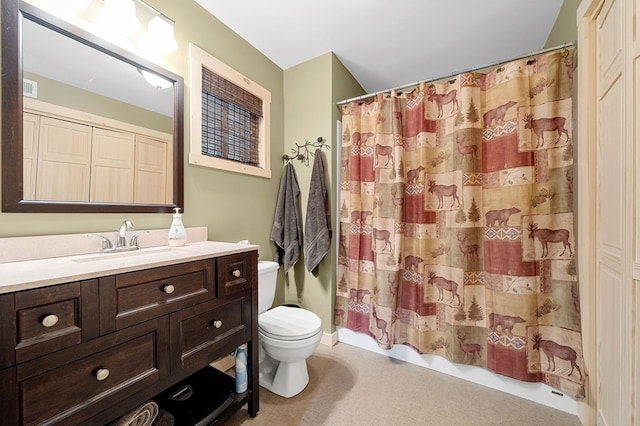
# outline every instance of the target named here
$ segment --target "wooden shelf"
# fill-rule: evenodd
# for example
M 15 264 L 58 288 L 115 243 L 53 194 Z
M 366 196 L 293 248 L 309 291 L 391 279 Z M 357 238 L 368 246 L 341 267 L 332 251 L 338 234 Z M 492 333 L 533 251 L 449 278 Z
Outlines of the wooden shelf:
M 208 366 L 168 389 L 152 399 L 157 402 L 160 408 L 174 416 L 175 424 L 187 426 L 221 424 L 250 400 L 252 395 L 251 389 L 242 394 L 235 393 L 235 378 L 212 367 Z

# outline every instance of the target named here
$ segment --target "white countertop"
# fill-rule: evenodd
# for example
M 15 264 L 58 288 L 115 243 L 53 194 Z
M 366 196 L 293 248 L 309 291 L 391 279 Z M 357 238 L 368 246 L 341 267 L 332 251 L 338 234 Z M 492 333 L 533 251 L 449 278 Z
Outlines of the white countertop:
M 157 267 L 254 250 L 258 250 L 258 245 L 208 241 L 189 243 L 182 247 L 159 246 L 141 249 L 136 251 L 104 254 L 97 253 L 4 263 L 0 264 L 0 294 L 64 283 L 95 278 L 110 275 Z

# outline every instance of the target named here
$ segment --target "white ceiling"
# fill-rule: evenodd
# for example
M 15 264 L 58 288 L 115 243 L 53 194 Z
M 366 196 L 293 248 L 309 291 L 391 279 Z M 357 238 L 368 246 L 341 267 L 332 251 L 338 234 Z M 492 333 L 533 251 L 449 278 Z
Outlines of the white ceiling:
M 543 48 L 558 15 L 563 0 L 336 0 L 195 0 L 201 5 L 280 67 L 286 69 L 331 51 L 336 55 L 367 92 L 376 92 L 421 81 L 444 77 L 466 70 L 527 54 Z

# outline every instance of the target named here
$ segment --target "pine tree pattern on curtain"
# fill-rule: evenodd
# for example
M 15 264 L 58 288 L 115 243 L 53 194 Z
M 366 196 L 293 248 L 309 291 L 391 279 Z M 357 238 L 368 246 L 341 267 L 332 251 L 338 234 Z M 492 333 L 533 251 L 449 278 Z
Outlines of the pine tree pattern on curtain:
M 507 63 L 487 73 L 464 73 L 442 83 L 422 85 L 409 93 L 379 95 L 367 104 L 354 102 L 343 106 L 339 260 L 335 324 L 372 336 L 383 349 L 402 343 L 423 354 L 437 354 L 457 363 L 478 366 L 523 381 L 543 382 L 579 398 L 584 396 L 584 372 L 576 265 L 573 205 L 573 74 L 575 66 L 574 47 Z

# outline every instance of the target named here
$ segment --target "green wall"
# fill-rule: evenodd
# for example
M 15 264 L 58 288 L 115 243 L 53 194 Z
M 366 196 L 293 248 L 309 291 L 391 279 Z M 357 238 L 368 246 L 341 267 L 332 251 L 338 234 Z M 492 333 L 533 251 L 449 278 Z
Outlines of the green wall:
M 336 207 L 337 178 L 336 171 L 336 155 L 340 148 L 341 141 L 336 139 L 336 121 L 341 115 L 336 103 L 340 100 L 363 94 L 364 91 L 333 53 L 327 53 L 318 57 L 288 69 L 284 71 L 285 122 L 285 137 L 284 152 L 291 155 L 291 149 L 308 141 L 313 142 L 321 136 L 331 148 L 323 150 L 326 179 L 330 197 L 330 208 L 333 213 Z M 336 259 L 335 255 L 336 239 L 338 235 L 336 218 L 332 213 L 332 225 L 333 235 L 330 251 L 321 262 L 315 275 L 307 271 L 304 265 L 303 255 L 279 286 L 276 298 L 276 304 L 289 303 L 297 304 L 314 312 L 322 318 L 324 332 L 333 332 L 335 328 L 333 321 L 333 307 L 335 292 Z M 301 192 L 301 211 L 304 225 L 314 157 L 310 157 L 308 166 L 298 160 L 293 161 Z
M 564 0 L 558 16 L 547 40 L 545 47 L 550 48 L 561 45 L 565 43 L 577 40 L 577 30 L 576 15 L 580 0 Z
M 179 49 L 165 57 L 164 67 L 182 76 L 185 80 L 185 142 L 185 203 L 183 220 L 186 226 L 207 226 L 209 230 L 209 239 L 234 242 L 245 239 L 261 245 L 260 256 L 264 259 L 273 259 L 273 245 L 269 239 L 278 188 L 283 149 L 284 119 L 283 70 L 276 65 L 193 1 L 150 0 L 149 4 L 161 10 L 175 21 L 175 33 Z M 188 42 L 194 43 L 203 49 L 270 91 L 272 96 L 271 113 L 271 152 L 273 175 L 271 179 L 260 178 L 207 168 L 189 165 L 187 161 L 189 148 L 189 69 Z M 124 218 L 131 219 L 137 229 L 169 228 L 172 219 L 170 214 L 46 214 L 0 213 L 0 237 L 115 231 Z

